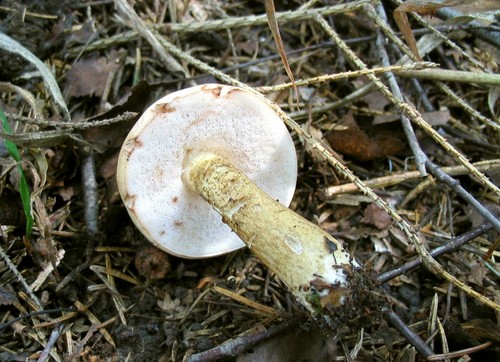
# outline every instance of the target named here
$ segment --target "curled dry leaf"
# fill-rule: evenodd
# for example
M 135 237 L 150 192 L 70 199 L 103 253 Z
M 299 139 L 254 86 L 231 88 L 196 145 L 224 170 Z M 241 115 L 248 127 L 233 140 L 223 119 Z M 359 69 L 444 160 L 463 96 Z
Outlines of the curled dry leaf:
M 370 127 L 371 135 L 369 135 L 362 129 L 358 126 L 351 114 L 349 114 L 344 118 L 344 123 L 348 128 L 344 130 L 337 131 L 332 131 L 326 138 L 334 150 L 344 155 L 346 155 L 360 161 L 370 161 L 401 153 L 405 148 L 404 138 L 403 134 L 390 130 L 385 127 Z
M 437 3 L 433 1 L 411 0 L 398 6 L 394 11 L 393 16 L 398 27 L 412 52 L 419 62 L 422 60 L 418 50 L 417 44 L 409 23 L 407 15 L 408 12 L 414 12 L 423 15 L 433 15 L 440 8 L 448 6 L 453 6 L 461 4 L 464 0 L 447 0 L 442 3 Z

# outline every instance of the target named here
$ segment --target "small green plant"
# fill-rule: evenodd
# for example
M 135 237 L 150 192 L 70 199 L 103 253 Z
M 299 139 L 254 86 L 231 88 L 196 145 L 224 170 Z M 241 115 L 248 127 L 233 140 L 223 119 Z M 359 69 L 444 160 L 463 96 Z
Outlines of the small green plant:
M 23 208 L 26 219 L 26 237 L 28 240 L 31 236 L 33 225 L 33 217 L 31 211 L 31 196 L 26 177 L 20 163 L 21 161 L 21 157 L 18 149 L 16 144 L 9 140 L 4 139 L 4 143 L 7 150 L 17 163 L 18 170 L 20 174 L 20 185 L 19 185 L 21 200 L 22 200 Z M 0 109 L 0 117 L 2 121 L 3 131 L 7 133 L 12 134 L 12 129 L 11 129 L 6 117 Z

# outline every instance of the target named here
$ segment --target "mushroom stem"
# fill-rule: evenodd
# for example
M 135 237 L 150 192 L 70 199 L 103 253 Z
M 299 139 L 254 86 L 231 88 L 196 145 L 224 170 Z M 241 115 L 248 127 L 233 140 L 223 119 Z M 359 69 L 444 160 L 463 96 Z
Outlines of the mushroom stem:
M 349 288 L 348 276 L 357 264 L 337 240 L 320 228 L 271 198 L 246 176 L 228 162 L 212 154 L 205 153 L 194 157 L 185 164 L 183 177 L 186 184 L 209 202 L 222 217 L 223 221 L 241 238 L 252 252 L 271 270 L 279 277 L 303 306 L 315 316 L 323 315 L 323 308 L 328 305 L 336 307 L 344 304 Z

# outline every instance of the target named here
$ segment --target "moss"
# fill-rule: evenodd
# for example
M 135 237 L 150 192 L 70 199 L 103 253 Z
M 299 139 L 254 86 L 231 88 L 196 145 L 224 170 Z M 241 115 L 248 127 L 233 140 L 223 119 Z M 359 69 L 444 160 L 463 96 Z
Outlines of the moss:
M 313 316 L 314 318 L 318 318 L 322 316 L 323 314 L 323 309 L 321 305 L 321 298 L 318 293 L 314 290 L 310 290 L 306 295 L 306 300 L 312 307 L 314 311 Z

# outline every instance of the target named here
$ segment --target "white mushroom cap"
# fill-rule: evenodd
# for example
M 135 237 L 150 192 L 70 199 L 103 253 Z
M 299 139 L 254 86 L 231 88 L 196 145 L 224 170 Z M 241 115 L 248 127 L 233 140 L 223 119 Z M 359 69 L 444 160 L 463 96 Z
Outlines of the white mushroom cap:
M 294 193 L 297 174 L 297 162 L 293 142 L 283 122 L 270 106 L 253 94 L 240 88 L 216 84 L 206 84 L 172 93 L 157 101 L 146 110 L 128 135 L 121 150 L 118 163 L 117 180 L 121 196 L 132 219 L 141 232 L 156 246 L 174 255 L 187 258 L 204 258 L 224 254 L 243 247 L 244 243 L 222 221 L 221 217 L 208 203 L 184 184 L 181 177 L 186 156 L 203 152 L 209 152 L 225 159 L 245 174 L 269 195 L 288 207 Z

